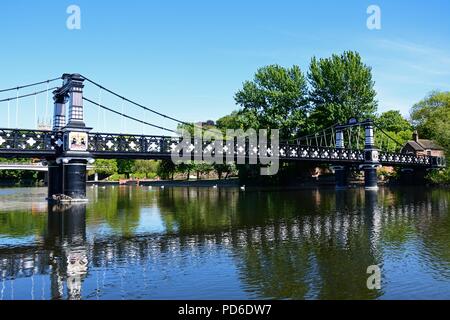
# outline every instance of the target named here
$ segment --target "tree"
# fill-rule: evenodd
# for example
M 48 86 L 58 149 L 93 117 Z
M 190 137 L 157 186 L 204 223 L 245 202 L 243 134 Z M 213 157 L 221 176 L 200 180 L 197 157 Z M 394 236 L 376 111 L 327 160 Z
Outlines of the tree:
M 213 164 L 213 168 L 216 172 L 219 180 L 221 180 L 223 176 L 224 172 L 225 174 L 225 179 L 227 179 L 229 175 L 233 170 L 234 166 L 235 168 L 234 164 Z
M 121 174 L 125 174 L 128 179 L 129 177 L 132 172 L 133 174 L 133 168 L 135 161 L 135 160 L 118 159 L 117 161 L 118 173 Z
M 450 154 L 450 92 L 442 92 L 436 91 L 429 94 L 425 99 L 414 105 L 411 111 L 411 118 L 420 135 L 425 138 L 436 140 L 445 149 L 447 156 Z M 432 182 L 440 184 L 444 183 L 449 184 L 450 182 L 450 168 L 445 169 L 447 170 L 431 172 L 429 178 Z
M 156 175 L 158 167 L 158 162 L 154 160 L 136 160 L 133 166 L 133 172 L 136 173 L 145 174 L 145 177 L 148 178 L 152 176 Z
M 400 111 L 395 110 L 391 110 L 383 113 L 376 119 L 376 124 L 384 130 L 391 132 L 397 133 L 408 130 L 411 131 L 413 126 L 401 115 Z
M 160 178 L 164 180 L 171 179 L 173 180 L 176 167 L 174 163 L 170 160 L 162 160 L 159 164 L 157 169 L 157 173 Z
M 233 111 L 232 113 L 221 118 L 216 121 L 217 128 L 218 128 L 224 131 L 227 129 L 243 129 L 245 126 L 245 115 L 244 115 L 238 111 Z
M 193 163 L 189 163 L 183 162 L 181 163 L 176 165 L 176 171 L 182 174 L 186 174 L 186 180 L 189 180 L 190 174 L 191 172 L 194 168 L 194 164 Z
M 107 175 L 107 176 L 112 175 L 118 172 L 118 167 L 117 162 L 116 160 L 96 159 L 95 164 L 94 171 L 98 173 L 98 174 Z
M 214 170 L 213 167 L 213 165 L 208 163 L 202 162 L 194 162 L 193 169 L 196 172 L 197 180 L 199 180 L 201 179 L 201 175 L 205 174 L 209 174 L 210 172 Z
M 379 146 L 381 146 L 384 150 L 394 152 L 399 152 L 406 142 L 412 138 L 413 130 L 412 125 L 403 117 L 399 111 L 395 110 L 391 110 L 383 113 L 375 120 L 377 126 L 384 131 L 376 130 L 375 140 L 377 141 Z M 386 137 L 385 133 L 386 134 L 390 137 Z
M 243 108 L 239 113 L 245 120 L 241 122 L 245 129 L 279 129 L 281 139 L 290 138 L 298 134 L 299 131 L 303 129 L 306 122 L 308 109 L 307 98 L 307 83 L 305 77 L 299 67 L 294 65 L 292 68 L 284 68 L 278 65 L 270 65 L 257 70 L 253 80 L 244 82 L 243 88 L 235 94 L 235 102 Z M 229 124 L 236 126 L 235 119 L 222 119 L 222 124 L 227 120 Z
M 318 130 L 329 127 L 337 123 L 345 123 L 352 118 L 363 120 L 369 117 L 373 117 L 377 109 L 376 93 L 374 89 L 374 82 L 372 79 L 371 68 L 363 64 L 362 60 L 359 54 L 351 51 L 347 51 L 340 55 L 333 54 L 330 58 L 321 59 L 313 58 L 311 62 L 308 77 L 311 88 L 309 95 L 310 100 L 313 109 L 311 113 L 311 123 L 315 125 L 312 131 Z
M 440 92 L 436 91 L 431 93 L 423 100 L 413 106 L 411 113 L 411 118 L 420 135 L 425 138 L 434 139 L 446 149 L 448 154 L 450 151 L 450 92 Z

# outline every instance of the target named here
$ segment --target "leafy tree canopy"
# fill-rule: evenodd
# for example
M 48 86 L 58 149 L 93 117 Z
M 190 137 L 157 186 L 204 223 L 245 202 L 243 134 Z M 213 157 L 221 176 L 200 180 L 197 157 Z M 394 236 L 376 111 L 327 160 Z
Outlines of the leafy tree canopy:
M 433 92 L 421 101 L 413 106 L 411 113 L 411 119 L 418 130 L 421 137 L 434 139 L 446 149 L 448 154 L 450 151 L 450 92 L 439 92 Z
M 396 110 L 391 110 L 381 114 L 376 120 L 377 125 L 383 129 L 391 132 L 398 133 L 402 131 L 408 130 L 412 130 L 412 125 L 401 115 L 400 111 Z
M 115 160 L 100 159 L 96 159 L 94 167 L 95 167 L 95 172 L 100 173 L 98 174 L 112 175 L 118 172 L 118 168 L 117 161 Z
M 243 126 L 245 130 L 249 128 L 260 129 L 279 129 L 281 138 L 289 138 L 297 134 L 298 130 L 304 127 L 306 121 L 308 108 L 307 99 L 307 83 L 304 75 L 298 66 L 294 66 L 291 68 L 284 68 L 278 65 L 271 65 L 258 69 L 253 80 L 244 82 L 243 88 L 235 94 L 235 102 L 242 107 L 240 114 L 244 117 L 245 121 L 240 122 L 236 116 L 226 119 L 222 119 L 222 126 L 226 121 L 234 127 Z
M 364 64 L 359 54 L 351 51 L 347 51 L 340 55 L 333 54 L 330 58 L 318 59 L 314 57 L 311 62 L 308 77 L 311 88 L 309 96 L 313 109 L 311 116 L 312 123 L 317 127 L 312 130 L 325 128 L 333 125 L 337 123 L 345 123 L 351 118 L 355 118 L 361 120 L 374 116 L 377 109 L 376 93 L 374 87 L 374 82 L 372 78 L 371 68 Z

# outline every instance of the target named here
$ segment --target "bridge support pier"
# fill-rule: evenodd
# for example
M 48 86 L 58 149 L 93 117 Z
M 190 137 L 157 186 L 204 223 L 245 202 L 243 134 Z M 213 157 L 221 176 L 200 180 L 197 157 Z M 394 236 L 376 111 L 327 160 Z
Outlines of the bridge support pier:
M 70 197 L 75 201 L 86 201 L 86 180 L 87 160 L 79 159 L 75 160 L 71 160 L 66 163 L 67 159 L 63 159 L 64 183 L 64 190 L 63 194 Z
M 365 189 L 368 190 L 378 190 L 378 180 L 377 171 L 378 165 L 364 165 L 363 168 L 364 172 L 365 184 Z
M 60 158 L 55 161 L 48 162 L 48 174 L 49 178 L 48 189 L 48 199 L 53 201 L 53 196 L 64 195 L 70 197 L 74 202 L 86 201 L 86 174 L 88 159 L 80 159 Z
M 63 168 L 61 164 L 59 164 L 55 161 L 49 161 L 48 164 L 48 198 L 50 201 L 53 197 L 53 195 L 63 194 Z
M 336 189 L 346 189 L 348 186 L 348 180 L 349 168 L 346 166 L 334 166 L 333 169 L 335 173 Z

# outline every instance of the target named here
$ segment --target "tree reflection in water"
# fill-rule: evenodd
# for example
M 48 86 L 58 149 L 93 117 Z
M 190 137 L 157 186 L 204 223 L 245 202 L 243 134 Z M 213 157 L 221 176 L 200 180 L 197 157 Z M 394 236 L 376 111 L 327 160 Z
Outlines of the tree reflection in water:
M 30 298 L 24 293 L 31 284 L 20 280 L 38 275 L 50 279 L 50 291 L 45 297 L 54 299 L 111 298 L 205 297 L 204 293 L 183 291 L 199 287 L 201 280 L 209 298 L 231 298 L 235 297 L 305 299 L 373 299 L 392 296 L 392 292 L 399 292 L 407 285 L 408 275 L 398 271 L 398 266 L 414 267 L 418 280 L 426 281 L 431 297 L 450 287 L 450 221 L 449 206 L 450 192 L 442 190 L 408 189 L 381 189 L 378 193 L 359 190 L 248 191 L 244 193 L 234 189 L 212 189 L 181 188 L 158 190 L 126 187 L 102 190 L 91 190 L 89 205 L 48 207 L 47 223 L 43 223 L 44 214 L 31 215 L 29 211 L 0 211 L 0 220 L 5 223 L 0 228 L 0 277 L 4 286 L 0 298 Z M 382 290 L 367 290 L 367 268 L 371 265 L 380 265 L 384 271 Z M 225 287 L 234 282 L 240 284 L 227 294 L 213 286 Z M 157 232 L 143 231 L 150 224 L 161 223 Z M 402 257 L 406 255 L 420 261 L 420 269 Z M 223 265 L 218 265 L 224 255 L 230 258 Z M 209 266 L 202 274 L 198 271 L 202 265 Z

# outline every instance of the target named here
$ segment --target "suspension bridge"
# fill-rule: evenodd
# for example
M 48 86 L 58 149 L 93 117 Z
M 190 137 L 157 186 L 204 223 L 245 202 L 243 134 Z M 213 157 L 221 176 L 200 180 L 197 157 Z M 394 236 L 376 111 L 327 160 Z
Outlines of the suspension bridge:
M 157 117 L 185 125 L 191 124 L 148 107 L 125 97 L 80 74 L 64 74 L 62 77 L 1 90 L 0 93 L 15 92 L 14 96 L 4 99 L 0 99 L 0 103 L 7 103 L 8 128 L 0 128 L 0 158 L 31 158 L 42 159 L 48 165 L 49 181 L 49 199 L 56 195 L 65 195 L 75 200 L 84 201 L 86 196 L 86 168 L 97 159 L 171 159 L 183 141 L 183 137 L 176 130 L 135 117 L 124 112 L 124 103 L 137 107 Z M 215 153 L 223 156 L 227 161 L 231 158 L 248 160 L 256 155 L 262 158 L 275 156 L 281 161 L 303 161 L 332 166 L 336 176 L 336 183 L 339 188 L 346 187 L 350 167 L 365 172 L 365 188 L 370 189 L 377 189 L 377 169 L 381 166 L 395 166 L 411 171 L 423 172 L 427 170 L 446 167 L 445 158 L 427 155 L 422 156 L 390 149 L 390 145 L 400 145 L 397 141 L 388 135 L 371 120 L 357 121 L 353 119 L 345 124 L 337 124 L 320 132 L 275 145 L 255 143 L 248 139 L 235 139 L 232 145 L 225 143 L 224 149 Z M 169 132 L 171 135 L 158 135 L 103 133 L 94 132 L 85 122 L 84 102 L 127 120 Z M 37 117 L 36 97 L 41 94 L 49 95 L 50 91 L 53 95 L 53 128 L 42 130 L 17 128 L 20 116 L 18 103 L 21 99 L 35 97 L 35 118 Z M 84 96 L 83 91 L 86 83 L 119 99 L 122 104 L 120 108 L 106 105 Z M 214 147 L 213 141 L 202 141 L 200 148 L 193 139 L 191 143 L 193 160 L 196 152 L 210 152 Z M 47 89 L 21 95 L 19 91 L 46 84 Z M 15 104 L 16 129 L 10 128 L 11 102 Z M 62 80 L 62 86 L 50 87 L 50 83 Z M 48 98 L 45 111 L 47 117 Z

